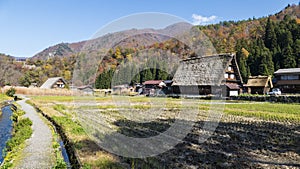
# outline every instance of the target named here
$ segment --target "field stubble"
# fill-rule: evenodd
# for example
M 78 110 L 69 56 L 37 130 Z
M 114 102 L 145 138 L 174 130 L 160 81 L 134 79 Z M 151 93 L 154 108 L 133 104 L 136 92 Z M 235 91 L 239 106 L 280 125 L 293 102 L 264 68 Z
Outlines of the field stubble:
M 201 167 L 244 168 L 252 167 L 273 168 L 293 168 L 300 167 L 300 151 L 299 147 L 300 133 L 300 111 L 300 105 L 263 103 L 237 102 L 226 102 L 224 113 L 216 130 L 208 140 L 201 144 L 198 142 L 199 138 L 204 136 L 208 132 L 203 130 L 203 126 L 207 119 L 207 113 L 211 105 L 202 100 L 194 101 L 199 110 L 198 118 L 194 120 L 195 124 L 190 133 L 177 145 L 172 149 L 166 152 L 156 156 L 142 159 L 137 159 L 125 158 L 113 155 L 105 151 L 94 143 L 83 130 L 82 125 L 90 129 L 97 128 L 102 130 L 103 134 L 109 135 L 113 130 L 128 136 L 144 138 L 154 136 L 165 131 L 174 123 L 175 117 L 180 109 L 186 107 L 177 99 L 167 99 L 164 106 L 155 105 L 151 105 L 149 98 L 130 98 L 130 105 L 119 106 L 114 104 L 112 98 L 93 98 L 92 102 L 86 97 L 81 98 L 61 97 L 39 97 L 32 98 L 34 102 L 64 127 L 70 139 L 74 141 L 81 160 L 87 166 L 93 168 L 101 167 L 132 168 L 197 168 Z M 161 114 L 151 114 L 151 108 L 162 108 Z M 81 112 L 81 117 L 79 121 L 75 116 L 74 112 Z M 126 118 L 123 113 L 127 111 Z M 149 113 L 145 116 L 145 112 Z

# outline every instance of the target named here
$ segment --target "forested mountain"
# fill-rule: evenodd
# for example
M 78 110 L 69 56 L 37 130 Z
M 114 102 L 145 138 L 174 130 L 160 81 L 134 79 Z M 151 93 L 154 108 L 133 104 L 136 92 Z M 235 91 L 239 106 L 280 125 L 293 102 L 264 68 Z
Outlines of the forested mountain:
M 93 39 L 85 41 L 74 43 L 62 43 L 49 47 L 33 56 L 32 59 L 37 60 L 46 60 L 51 57 L 56 56 L 68 56 L 76 54 L 79 52 L 91 51 L 94 50 L 116 48 L 114 47 L 120 46 L 123 48 L 139 49 L 156 43 L 161 43 L 171 38 L 165 35 L 174 34 L 179 34 L 181 31 L 191 27 L 191 25 L 186 23 L 176 23 L 178 24 L 171 25 L 163 29 L 157 29 L 159 30 L 151 29 L 134 29 L 122 31 L 120 32 L 110 33 L 103 36 L 97 37 Z
M 199 28 L 208 35 L 219 53 L 236 52 L 237 57 L 242 76 L 246 80 L 249 75 L 273 75 L 274 71 L 281 68 L 294 68 L 300 66 L 300 10 L 300 5 L 289 5 L 279 13 L 258 19 L 250 19 L 246 21 L 240 21 L 236 22 L 230 21 L 226 21 L 219 24 L 204 26 L 199 26 Z
M 273 75 L 273 72 L 281 68 L 294 68 L 300 66 L 300 5 L 289 5 L 282 11 L 274 15 L 257 19 L 251 19 L 237 22 L 229 21 L 222 22 L 218 24 L 203 26 L 198 26 L 196 27 L 207 35 L 218 53 L 236 53 L 237 58 L 241 74 L 246 83 L 248 78 L 251 75 Z M 170 50 L 176 53 L 186 51 L 186 48 L 178 44 L 178 42 L 169 40 L 155 47 L 168 45 Z M 113 72 L 104 72 L 104 76 L 99 76 L 99 81 L 104 81 L 105 78 L 110 79 L 109 75 Z M 151 69 L 152 75 L 148 78 L 144 79 L 157 79 L 157 71 Z M 187 56 L 192 56 L 192 53 L 186 52 Z M 144 76 L 145 72 L 143 72 L 138 76 Z M 165 77 L 171 78 L 173 76 L 171 75 Z
M 23 76 L 16 81 L 16 78 L 7 78 L 11 75 L 6 74 L 2 76 L 2 84 L 19 84 L 27 86 L 34 82 L 40 85 L 49 77 L 58 76 L 64 76 L 69 82 L 77 74 L 75 69 L 80 64 L 91 74 L 97 74 L 97 77 L 89 76 L 79 80 L 82 82 L 77 85 L 91 84 L 95 84 L 97 88 L 106 88 L 110 86 L 110 80 L 115 72 L 122 63 L 129 61 L 139 63 L 143 62 L 137 59 L 140 56 L 146 56 L 145 50 L 149 53 L 154 53 L 155 57 L 163 57 L 170 56 L 184 58 L 198 55 L 202 55 L 216 53 L 236 53 L 242 76 L 245 82 L 249 75 L 273 75 L 274 71 L 280 68 L 292 68 L 300 66 L 300 6 L 293 5 L 288 7 L 276 14 L 257 19 L 253 18 L 241 21 L 225 21 L 218 24 L 203 26 L 196 26 L 190 29 L 197 29 L 204 33 L 209 39 L 215 49 L 207 50 L 201 53 L 200 51 L 209 47 L 210 45 L 208 41 L 203 42 L 202 35 L 192 36 L 186 36 L 186 34 L 180 31 L 190 28 L 190 25 L 182 23 L 176 24 L 160 30 L 149 29 L 143 30 L 134 29 L 105 35 L 92 40 L 74 43 L 62 43 L 48 48 L 37 54 L 33 57 L 27 60 L 26 65 L 34 65 L 35 69 L 28 69 L 10 61 L 8 65 L 12 64 L 8 69 L 14 69 L 21 73 L 14 73 L 14 76 Z M 158 59 L 155 61 L 149 59 L 142 64 L 151 65 L 151 69 L 143 71 L 134 77 L 132 82 L 139 82 L 151 79 L 168 79 L 172 78 L 172 73 L 167 73 L 166 67 L 173 63 L 167 63 Z M 120 83 L 125 82 L 126 76 L 140 70 L 126 67 L 124 75 L 120 75 Z M 171 32 L 177 35 L 181 35 L 182 42 L 176 38 L 165 36 Z M 89 70 L 90 65 L 96 62 L 98 64 L 96 70 Z M 101 62 L 98 62 L 87 57 L 96 57 L 101 58 Z
M 16 62 L 14 57 L 12 56 L 7 55 L 3 54 L 0 53 L 0 87 L 4 85 L 14 85 L 19 83 L 18 79 L 22 77 L 23 76 L 22 71 L 22 63 Z

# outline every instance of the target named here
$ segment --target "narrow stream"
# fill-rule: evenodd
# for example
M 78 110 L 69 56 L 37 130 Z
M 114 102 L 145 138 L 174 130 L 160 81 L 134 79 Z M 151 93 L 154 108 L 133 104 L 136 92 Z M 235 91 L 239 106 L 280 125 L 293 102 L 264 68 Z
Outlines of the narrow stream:
M 71 169 L 72 168 L 71 165 L 69 157 L 67 153 L 67 151 L 62 140 L 61 139 L 59 140 L 58 141 L 60 145 L 61 151 L 63 158 L 67 165 L 67 169 Z
M 12 122 L 11 117 L 13 113 L 10 107 L 11 106 L 6 106 L 1 109 L 2 113 L 2 115 L 0 117 L 0 165 L 3 161 L 5 156 L 5 154 L 3 154 L 3 150 L 5 149 L 7 140 L 10 138 L 11 138 L 12 124 Z

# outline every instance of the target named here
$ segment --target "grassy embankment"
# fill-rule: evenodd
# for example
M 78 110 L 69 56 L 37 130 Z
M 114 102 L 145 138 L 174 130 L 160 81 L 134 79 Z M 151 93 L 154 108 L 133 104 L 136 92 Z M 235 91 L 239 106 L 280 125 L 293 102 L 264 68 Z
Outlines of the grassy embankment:
M 66 103 L 71 103 L 74 99 L 73 97 L 69 96 L 60 97 L 56 96 L 50 96 L 46 97 L 38 96 L 32 98 L 31 102 L 39 107 L 42 111 L 53 119 L 57 123 L 61 126 L 70 141 L 74 143 L 77 154 L 84 168 L 124 168 L 120 162 L 118 158 L 100 149 L 96 144 L 91 141 L 86 133 L 77 120 L 74 119 L 72 112 L 70 112 L 71 107 L 66 106 L 62 104 L 53 104 L 53 102 Z M 89 101 L 90 98 L 86 97 L 82 97 L 81 100 L 84 101 Z
M 20 109 L 20 107 L 19 106 L 17 110 L 13 112 L 13 114 L 11 118 L 13 122 L 13 126 L 12 137 L 6 144 L 6 155 L 4 160 L 4 164 L 0 167 L 1 169 L 12 168 L 18 163 L 21 157 L 22 152 L 25 147 L 25 141 L 29 138 L 30 138 L 32 133 L 32 129 L 31 127 L 32 123 L 30 119 L 29 118 L 25 118 L 22 116 L 26 113 Z M 4 101 L 8 100 L 12 100 L 12 98 L 4 94 L 0 94 L 0 106 L 2 107 L 1 103 Z M 2 112 L 0 110 L 0 117 Z
M 3 101 L 11 99 L 11 98 L 4 94 L 0 94 L 0 102 L 4 102 Z
M 124 164 L 121 163 L 119 158 L 103 151 L 88 137 L 83 128 L 74 116 L 73 110 L 74 108 L 72 102 L 77 103 L 84 103 L 76 107 L 80 110 L 86 110 L 101 109 L 102 113 L 115 119 L 120 118 L 120 117 L 115 110 L 120 108 L 113 104 L 113 99 L 110 97 L 102 97 L 96 98 L 64 96 L 37 96 L 32 98 L 32 102 L 42 109 L 42 111 L 54 119 L 59 124 L 62 126 L 69 139 L 74 142 L 76 151 L 77 152 L 81 162 L 84 164 L 85 168 L 124 168 Z M 231 104 L 225 104 L 224 115 L 229 115 L 251 117 L 266 120 L 283 122 L 300 123 L 300 105 L 298 104 L 261 103 L 249 102 L 239 102 Z M 151 107 L 149 103 L 149 98 L 137 97 L 131 97 L 130 101 L 135 109 L 147 109 Z M 172 99 L 168 98 L 163 106 L 167 108 L 171 111 L 182 106 L 179 99 Z M 207 110 L 212 106 L 206 102 L 208 101 L 195 101 L 200 110 Z M 127 108 L 129 106 L 124 104 L 123 108 Z M 159 103 L 161 98 L 156 98 Z M 154 106 L 159 107 L 158 103 Z M 134 166 L 134 163 L 130 165 Z
M 25 118 L 22 116 L 26 113 L 18 108 L 19 109 L 15 111 L 12 116 L 13 126 L 12 138 L 6 143 L 6 155 L 4 160 L 4 164 L 1 167 L 1 169 L 12 168 L 18 163 L 21 157 L 22 152 L 26 145 L 25 146 L 25 141 L 30 138 L 32 133 L 32 129 L 31 127 L 32 123 L 30 119 L 29 118 Z

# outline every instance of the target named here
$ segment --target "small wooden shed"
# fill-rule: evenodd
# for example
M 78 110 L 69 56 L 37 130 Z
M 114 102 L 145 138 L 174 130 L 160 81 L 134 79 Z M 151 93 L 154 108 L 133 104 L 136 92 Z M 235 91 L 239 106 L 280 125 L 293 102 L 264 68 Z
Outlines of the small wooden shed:
M 273 86 L 272 80 L 271 76 L 250 76 L 248 79 L 247 85 L 246 85 L 249 94 L 267 94 Z

